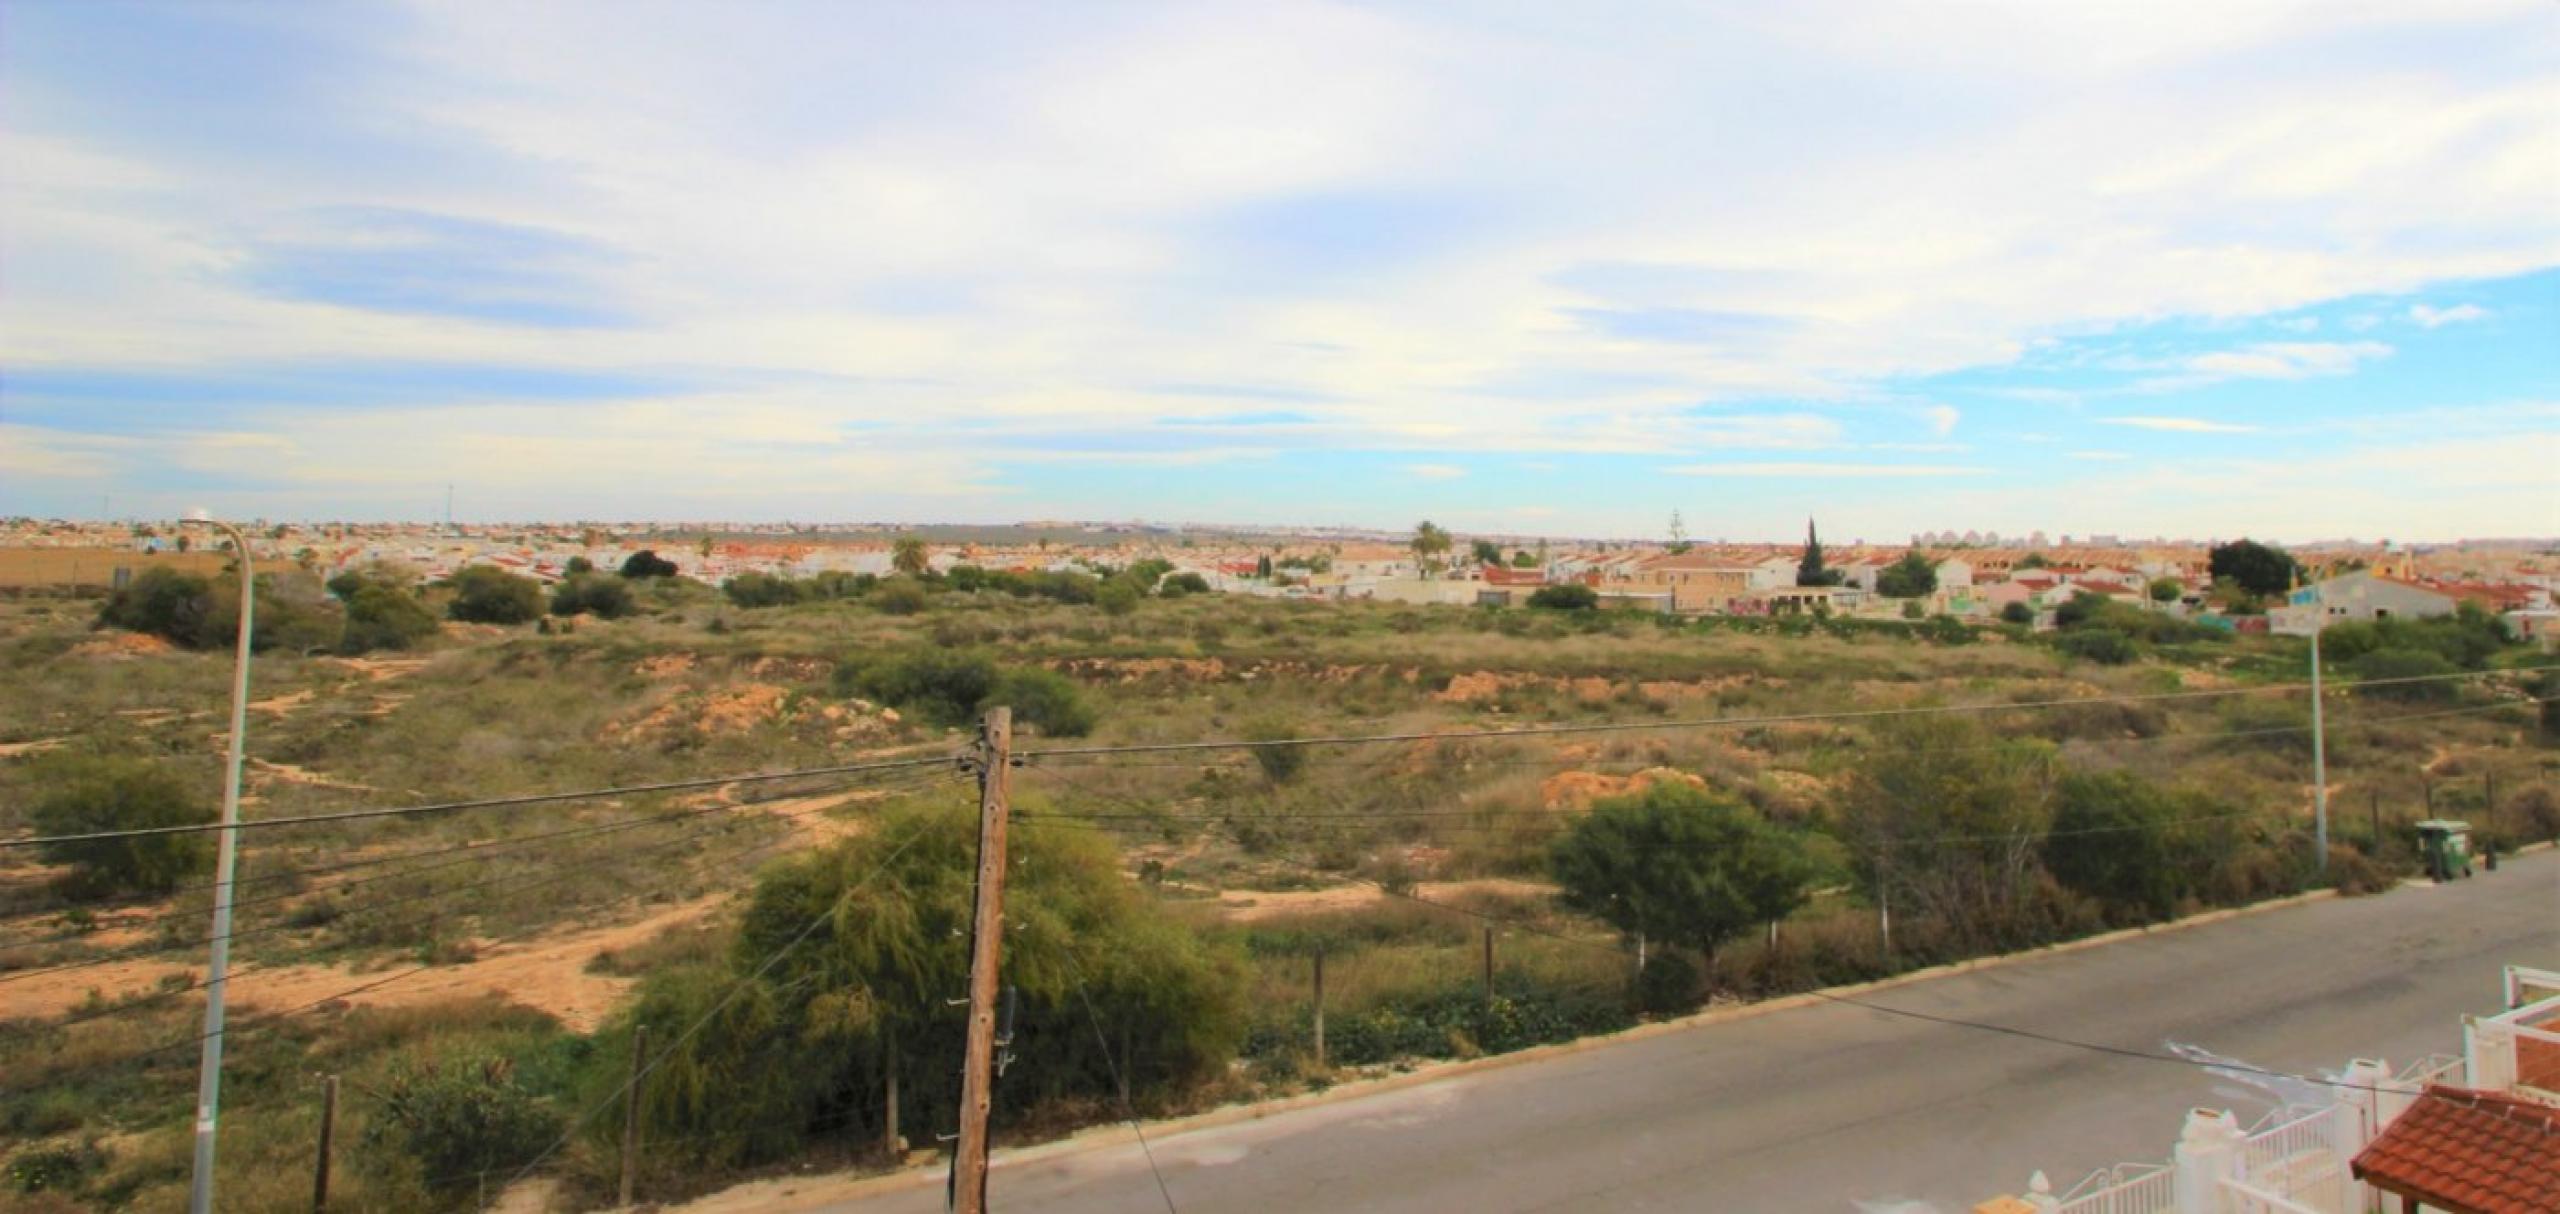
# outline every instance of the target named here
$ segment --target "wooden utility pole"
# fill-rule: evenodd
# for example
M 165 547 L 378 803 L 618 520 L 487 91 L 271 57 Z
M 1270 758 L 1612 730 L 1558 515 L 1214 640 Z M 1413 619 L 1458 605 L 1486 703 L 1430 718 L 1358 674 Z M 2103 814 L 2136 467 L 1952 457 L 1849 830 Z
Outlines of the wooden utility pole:
M 1315 948 L 1313 959 L 1313 1053 L 1315 1069 L 1320 1072 L 1326 1068 L 1324 950 L 1320 942 Z
M 645 1024 L 635 1024 L 634 1028 L 630 1075 L 626 1088 L 626 1115 L 621 1150 L 618 1205 L 627 1207 L 633 1204 L 636 1182 L 636 1171 L 639 1159 L 638 1144 L 641 1096 L 647 1030 Z
M 1489 1006 L 1493 1003 L 1495 995 L 1494 984 L 1494 935 L 1492 926 L 1488 925 L 1482 929 L 1482 961 L 1483 995 L 1485 1003 Z
M 320 1214 L 327 1208 L 333 1144 L 335 1115 L 338 1101 L 339 1076 L 331 1075 L 325 1078 L 315 1169 L 313 1207 L 314 1214 Z
M 893 1165 L 899 1164 L 902 1157 L 901 1137 L 899 1119 L 899 1059 L 894 1026 L 890 1026 L 886 1043 L 884 1119 L 882 1142 L 882 1155 Z
M 951 1207 L 960 1214 L 984 1214 L 988 1151 L 987 1131 L 990 1112 L 998 999 L 1009 800 L 1010 709 L 996 706 L 986 713 L 978 756 L 981 802 L 979 853 L 968 998 L 969 1004 L 957 1150 L 954 1158 Z

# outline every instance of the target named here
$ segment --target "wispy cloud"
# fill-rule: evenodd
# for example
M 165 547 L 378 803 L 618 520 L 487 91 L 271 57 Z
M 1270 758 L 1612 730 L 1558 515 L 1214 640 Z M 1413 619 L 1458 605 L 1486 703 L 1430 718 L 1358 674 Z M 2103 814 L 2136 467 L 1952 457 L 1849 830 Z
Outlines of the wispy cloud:
M 1717 462 L 1669 466 L 1662 470 L 1672 475 L 1706 477 L 1867 478 L 1927 478 L 1982 475 L 1986 468 L 1944 465 L 1876 464 L 1838 462 Z
M 2097 419 L 2099 424 L 2166 432 L 2227 434 L 2256 432 L 2261 428 L 2254 425 L 2224 422 L 2188 417 L 2166 416 L 2121 416 Z
M 1929 407 L 1925 413 L 1933 434 L 1940 438 L 1944 438 L 1952 434 L 1961 419 L 1961 412 L 1952 406 L 1941 404 Z
M 2422 327 L 2431 330 L 2447 325 L 2474 321 L 2483 319 L 2490 315 L 2489 311 L 2476 305 L 2465 303 L 2446 308 L 2439 308 L 2425 304 L 2412 305 L 2407 316 Z
M 1461 466 L 1439 463 L 1418 463 L 1406 465 L 1406 470 L 1414 476 L 1428 480 L 1447 480 L 1461 478 L 1467 475 L 1467 470 Z
M 2350 374 L 2365 362 L 2389 356 L 2394 348 L 2382 342 L 2263 342 L 2236 349 L 2195 355 L 2182 360 L 2182 373 L 2144 381 L 2140 388 L 2155 391 L 2185 388 L 2230 379 L 2292 380 Z
M 2098 462 L 2118 462 L 2132 459 L 2131 453 L 2106 450 L 2075 450 L 2067 453 L 2068 457 L 2076 460 Z

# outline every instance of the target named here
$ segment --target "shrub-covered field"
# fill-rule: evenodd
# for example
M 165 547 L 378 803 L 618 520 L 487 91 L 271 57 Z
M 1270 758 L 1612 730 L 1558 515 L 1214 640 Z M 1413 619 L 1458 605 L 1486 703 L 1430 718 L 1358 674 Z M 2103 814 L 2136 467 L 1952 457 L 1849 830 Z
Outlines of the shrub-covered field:
M 1135 576 L 966 574 L 711 587 L 596 571 L 559 606 L 503 585 L 277 584 L 276 632 L 254 666 L 246 817 L 269 818 L 959 755 L 988 705 L 1016 709 L 1019 902 L 1029 934 L 1015 953 L 1023 1061 L 1000 1106 L 1014 1140 L 1137 1111 L 1169 1112 L 1330 1082 L 1346 1071 L 1520 1048 L 1697 1006 L 1842 981 L 2336 882 L 2360 890 L 2415 873 L 2408 823 L 2462 815 L 2500 848 L 2560 833 L 2547 657 L 2488 641 L 2471 620 L 2332 634 L 2327 739 L 2334 851 L 2324 877 L 2311 848 L 2308 710 L 2300 681 L 2305 648 L 2092 610 L 2055 634 L 1936 621 L 1681 621 L 1577 610 L 1493 610 L 1242 600 Z M 222 1153 L 226 1209 L 307 1203 L 319 1075 L 342 1075 L 338 1208 L 464 1207 L 554 1139 L 564 1206 L 608 1197 L 631 1026 L 702 1027 L 642 1090 L 655 1161 L 642 1192 L 665 1199 L 773 1167 L 878 1161 L 891 1073 L 910 1142 L 945 1128 L 959 1022 L 922 993 L 958 989 L 953 926 L 974 791 L 944 762 L 909 770 L 691 788 L 244 831 Z M 0 851 L 0 1143 L 14 1202 L 32 1209 L 182 1205 L 211 849 Z M 0 833 L 206 820 L 218 803 L 230 667 L 213 582 L 148 601 L 0 601 Z M 1264 746 L 1043 757 L 1039 751 L 1208 740 Z M 1313 1056 L 1311 975 L 1326 954 L 1326 1058 Z M 1379 736 L 1396 741 L 1273 746 L 1286 738 Z

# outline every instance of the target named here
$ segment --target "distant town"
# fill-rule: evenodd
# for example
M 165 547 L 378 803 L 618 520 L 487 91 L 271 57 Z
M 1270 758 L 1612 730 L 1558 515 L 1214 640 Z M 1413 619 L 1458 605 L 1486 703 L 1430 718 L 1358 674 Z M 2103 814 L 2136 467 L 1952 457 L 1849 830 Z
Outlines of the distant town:
M 2493 538 L 2421 545 L 2329 540 L 2290 548 L 2291 575 L 2282 587 L 2236 585 L 2212 567 L 2222 541 L 1940 531 L 1914 533 L 1905 544 L 1829 543 L 1813 519 L 1798 543 L 1601 540 L 1450 532 L 1426 522 L 1407 535 L 1357 528 L 1259 528 L 1122 522 L 1028 522 L 1001 526 L 725 524 L 258 523 L 249 533 L 255 559 L 321 577 L 383 565 L 435 582 L 472 566 L 492 566 L 551 585 L 587 568 L 614 570 L 644 550 L 673 565 L 678 576 L 717 586 L 745 574 L 773 577 L 941 575 L 966 566 L 991 572 L 1104 573 L 1151 561 L 1208 592 L 1301 600 L 1358 600 L 1469 607 L 1525 607 L 1567 600 L 1592 608 L 1700 616 L 1829 616 L 2050 626 L 2070 602 L 2103 599 L 2243 632 L 2306 635 L 2324 620 L 2448 616 L 2468 605 L 2498 617 L 2515 637 L 2548 639 L 2559 625 L 2560 541 Z M 216 570 L 227 558 L 177 522 L 15 519 L 0 522 L 0 589 L 110 589 L 150 565 Z

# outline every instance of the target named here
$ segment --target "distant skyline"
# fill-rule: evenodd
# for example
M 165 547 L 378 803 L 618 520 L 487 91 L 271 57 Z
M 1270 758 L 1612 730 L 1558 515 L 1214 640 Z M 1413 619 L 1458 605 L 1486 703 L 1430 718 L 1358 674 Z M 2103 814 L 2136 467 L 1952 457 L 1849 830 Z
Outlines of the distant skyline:
M 440 519 L 449 482 L 460 518 L 964 521 L 1130 518 L 1653 538 L 1676 508 L 1694 537 L 1786 542 L 1816 515 L 1826 533 L 1891 543 L 1918 531 L 2429 540 L 2560 534 L 2560 14 L 2548 3 L 2339 4 L 1665 5 L 1591 12 L 1542 6 L 845 5 L 16 4 L 0 50 L 0 516 L 174 515 L 193 507 L 282 519 Z

